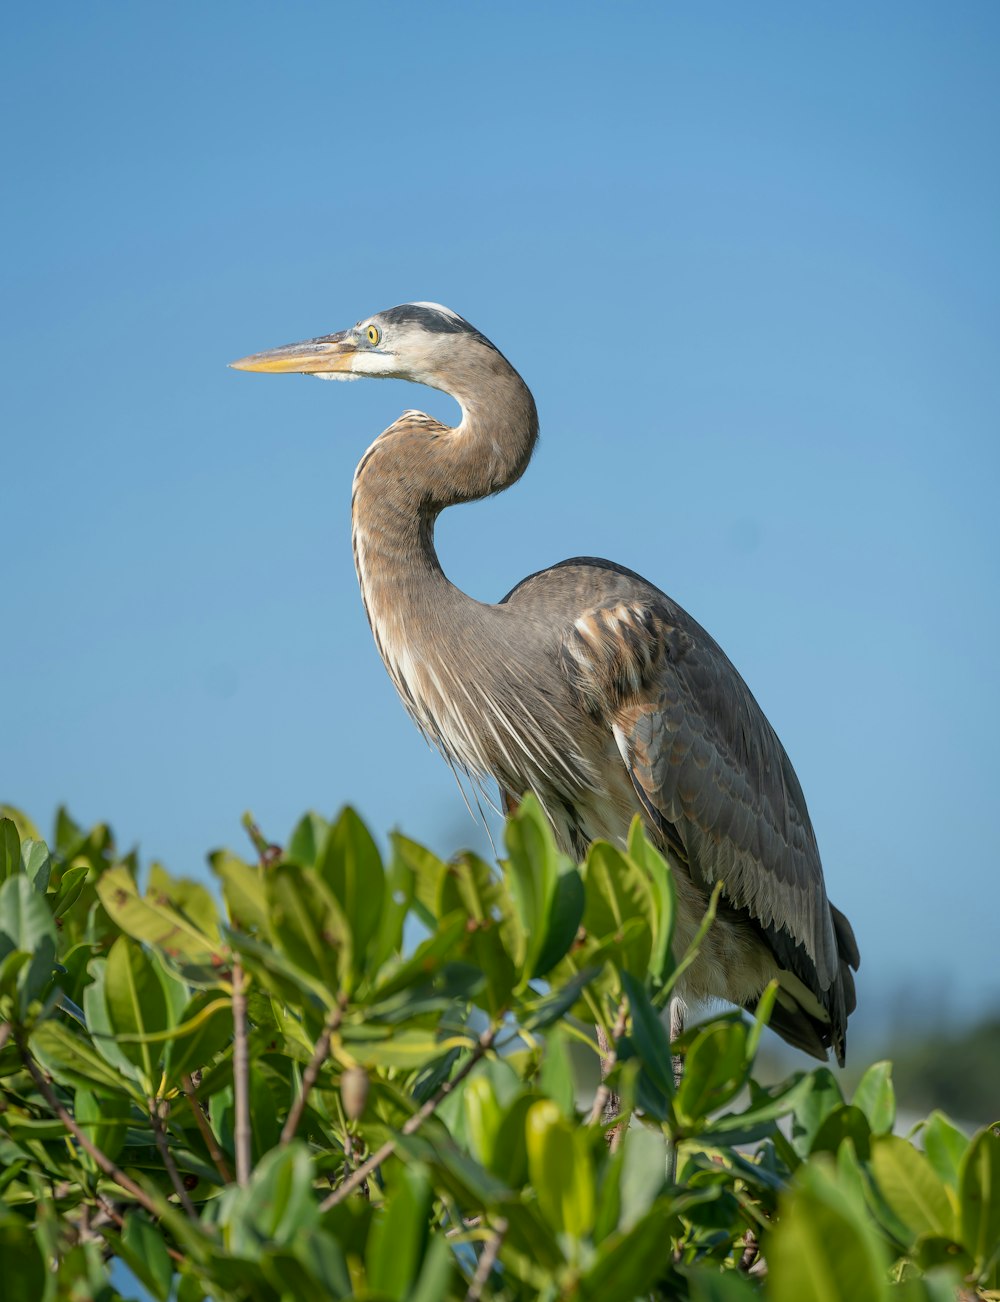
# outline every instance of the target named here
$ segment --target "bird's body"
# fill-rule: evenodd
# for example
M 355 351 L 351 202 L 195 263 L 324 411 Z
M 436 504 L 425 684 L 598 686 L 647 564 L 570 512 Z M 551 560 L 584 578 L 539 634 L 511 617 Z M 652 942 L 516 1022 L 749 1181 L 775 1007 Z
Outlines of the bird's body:
M 716 880 L 724 882 L 720 912 L 681 991 L 688 998 L 723 998 L 752 1008 L 768 981 L 778 976 L 781 989 L 771 1024 L 785 1039 L 822 1058 L 830 1045 L 843 1062 L 847 1018 L 854 1006 L 853 968 L 859 960 L 850 925 L 828 902 L 817 846 L 799 783 L 780 742 L 743 680 L 713 638 L 665 594 L 629 569 L 588 557 L 567 561 L 526 578 L 498 604 L 478 603 L 447 581 L 434 550 L 434 521 L 443 508 L 501 491 L 523 474 L 537 438 L 536 406 L 523 380 L 494 346 L 456 314 L 432 304 L 408 304 L 371 317 L 350 331 L 244 359 L 243 369 L 303 370 L 338 378 L 345 372 L 416 379 L 451 393 L 462 406 L 462 421 L 453 429 L 420 412 L 408 411 L 373 442 L 357 468 L 353 496 L 353 544 L 359 582 L 375 641 L 400 696 L 417 725 L 457 771 L 495 780 L 508 804 L 532 790 L 550 818 L 561 847 L 579 859 L 598 837 L 621 843 L 636 812 L 674 867 L 677 896 L 676 948 L 682 951 L 697 929 Z

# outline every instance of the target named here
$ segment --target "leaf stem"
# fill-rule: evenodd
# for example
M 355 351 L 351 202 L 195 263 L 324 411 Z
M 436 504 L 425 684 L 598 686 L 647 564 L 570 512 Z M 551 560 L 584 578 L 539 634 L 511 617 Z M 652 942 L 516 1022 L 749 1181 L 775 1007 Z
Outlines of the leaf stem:
M 443 1100 L 467 1077 L 474 1067 L 492 1047 L 499 1027 L 491 1026 L 480 1037 L 469 1058 L 450 1080 L 445 1080 L 438 1089 L 402 1127 L 402 1135 L 412 1135 L 432 1115 Z M 393 1138 L 387 1141 L 320 1204 L 320 1211 L 324 1212 L 343 1201 L 350 1193 L 364 1182 L 371 1173 L 395 1151 L 397 1140 Z

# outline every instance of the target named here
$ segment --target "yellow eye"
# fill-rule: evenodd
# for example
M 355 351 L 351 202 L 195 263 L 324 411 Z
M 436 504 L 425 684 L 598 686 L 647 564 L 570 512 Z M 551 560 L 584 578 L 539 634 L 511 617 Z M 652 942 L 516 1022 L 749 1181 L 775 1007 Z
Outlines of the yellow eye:
M 374 325 L 369 325 L 366 332 L 369 343 L 374 346 L 378 344 L 381 337 L 379 329 Z

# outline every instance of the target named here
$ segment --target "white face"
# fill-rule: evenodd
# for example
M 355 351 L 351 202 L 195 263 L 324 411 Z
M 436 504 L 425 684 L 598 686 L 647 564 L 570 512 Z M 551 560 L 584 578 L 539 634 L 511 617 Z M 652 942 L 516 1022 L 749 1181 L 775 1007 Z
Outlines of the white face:
M 378 313 L 360 322 L 345 334 L 356 349 L 351 358 L 350 371 L 323 374 L 324 379 L 351 379 L 363 376 L 405 379 L 434 386 L 439 361 L 451 353 L 455 335 L 472 329 L 457 313 L 439 304 L 416 302 Z M 443 318 L 445 327 L 435 329 Z

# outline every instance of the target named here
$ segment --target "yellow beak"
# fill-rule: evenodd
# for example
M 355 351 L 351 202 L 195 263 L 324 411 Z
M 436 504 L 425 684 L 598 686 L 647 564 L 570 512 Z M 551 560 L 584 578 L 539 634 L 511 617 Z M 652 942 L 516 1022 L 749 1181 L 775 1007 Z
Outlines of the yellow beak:
M 329 372 L 351 372 L 352 360 L 357 350 L 349 331 L 338 333 L 287 345 L 250 355 L 230 364 L 231 368 L 246 371 L 276 373 L 298 373 L 313 374 Z

